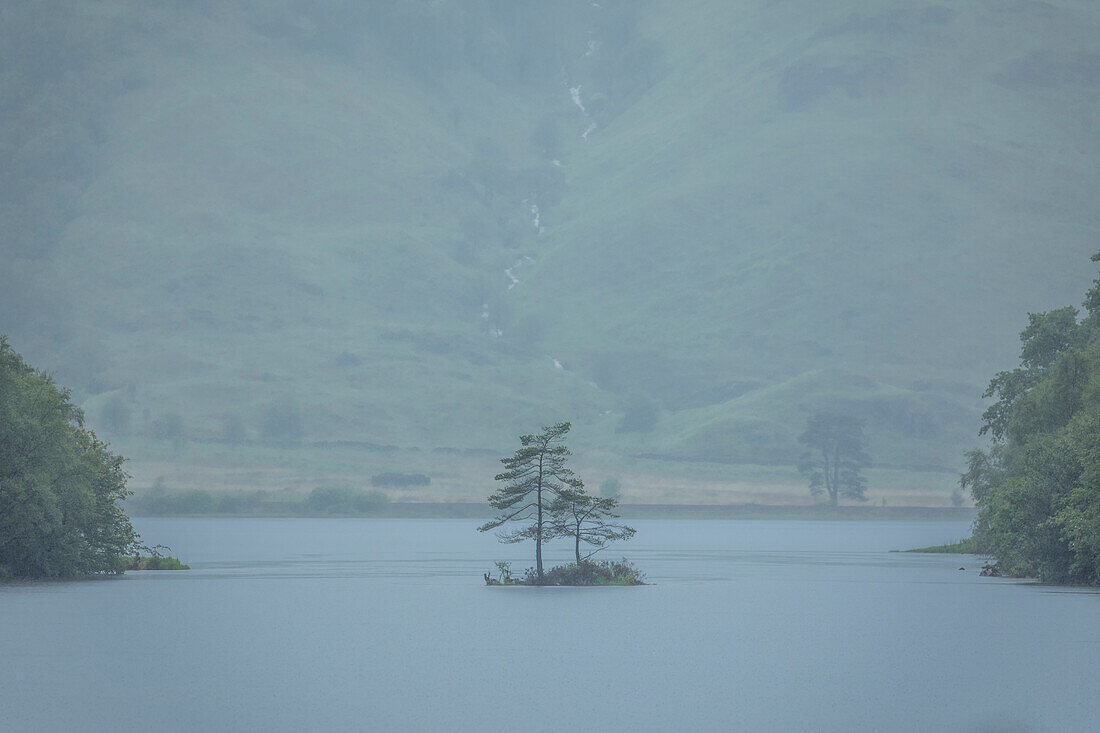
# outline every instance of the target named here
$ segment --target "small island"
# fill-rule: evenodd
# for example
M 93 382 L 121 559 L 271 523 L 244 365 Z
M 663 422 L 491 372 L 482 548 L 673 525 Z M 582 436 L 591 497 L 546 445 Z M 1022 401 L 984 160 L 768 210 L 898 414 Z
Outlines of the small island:
M 528 568 L 521 578 L 514 577 L 508 562 L 498 562 L 496 578 L 492 573 L 484 573 L 485 584 L 492 586 L 611 586 L 644 585 L 644 575 L 627 560 L 595 562 L 590 558 L 613 541 L 630 539 L 636 532 L 632 527 L 610 521 L 616 518 L 617 499 L 609 497 L 597 497 L 587 493 L 582 480 L 564 465 L 571 452 L 564 444 L 564 438 L 572 426 L 567 421 L 543 428 L 539 434 L 520 436 L 521 447 L 511 456 L 500 460 L 507 470 L 494 477 L 504 485 L 488 497 L 489 504 L 498 511 L 498 516 L 477 529 L 482 532 L 497 529 L 509 523 L 519 524 L 518 528 L 498 532 L 501 543 L 512 544 L 531 539 L 535 544 L 535 566 Z M 543 545 L 556 538 L 572 538 L 576 561 L 546 570 L 543 563 Z M 582 544 L 595 549 L 582 555 Z

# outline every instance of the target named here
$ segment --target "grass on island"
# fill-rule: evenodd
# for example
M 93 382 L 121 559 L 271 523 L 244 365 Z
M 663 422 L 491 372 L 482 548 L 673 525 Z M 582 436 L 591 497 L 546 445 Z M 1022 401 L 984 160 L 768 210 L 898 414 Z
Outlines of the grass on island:
M 498 575 L 495 579 L 489 572 L 484 575 L 486 584 L 490 586 L 628 586 L 645 585 L 644 574 L 625 558 L 617 561 L 607 560 L 600 562 L 583 561 L 554 567 L 544 572 L 541 582 L 534 568 L 528 568 L 522 578 L 513 578 L 509 562 L 497 562 Z

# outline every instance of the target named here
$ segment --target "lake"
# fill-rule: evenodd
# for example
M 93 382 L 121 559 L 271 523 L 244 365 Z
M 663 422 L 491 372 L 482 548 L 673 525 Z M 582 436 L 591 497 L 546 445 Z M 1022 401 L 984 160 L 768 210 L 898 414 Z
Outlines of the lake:
M 970 533 L 966 522 L 697 520 L 637 520 L 637 538 L 605 553 L 609 557 L 627 556 L 648 574 L 650 586 L 629 588 L 489 588 L 481 580 L 496 560 L 511 560 L 518 574 L 532 562 L 526 545 L 500 545 L 469 520 L 175 518 L 134 520 L 145 539 L 166 544 L 194 569 L 188 572 L 147 572 L 94 581 L 0 585 L 0 729 L 16 731 L 589 730 L 814 731 L 1087 731 L 1100 723 L 1100 593 L 979 576 L 980 558 L 888 552 L 960 539 Z M 552 561 L 568 559 L 568 542 L 547 548 Z

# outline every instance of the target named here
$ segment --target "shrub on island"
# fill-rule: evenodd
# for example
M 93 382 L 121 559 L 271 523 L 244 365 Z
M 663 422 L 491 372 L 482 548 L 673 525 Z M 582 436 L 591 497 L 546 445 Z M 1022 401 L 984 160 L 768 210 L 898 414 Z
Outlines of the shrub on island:
M 489 573 L 485 574 L 486 585 L 561 586 L 626 586 L 645 585 L 645 574 L 624 558 L 619 560 L 608 560 L 597 562 L 586 560 L 553 567 L 543 573 L 541 580 L 534 567 L 528 568 L 521 579 L 512 576 L 509 562 L 497 562 L 498 578 L 493 578 Z

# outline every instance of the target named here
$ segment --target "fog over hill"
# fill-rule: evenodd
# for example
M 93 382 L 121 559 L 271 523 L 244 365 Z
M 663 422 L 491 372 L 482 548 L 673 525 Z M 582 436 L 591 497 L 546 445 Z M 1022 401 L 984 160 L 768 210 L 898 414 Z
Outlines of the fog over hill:
M 867 418 L 874 462 L 949 487 L 964 449 L 976 443 L 981 390 L 994 371 L 1012 366 L 1027 312 L 1074 304 L 1095 274 L 1087 258 L 1100 247 L 1100 5 L 1071 2 L 676 2 L 260 2 L 11 4 L 0 7 L 0 223 L 0 329 L 31 363 L 51 370 L 131 463 L 139 483 L 215 465 L 234 473 L 228 485 L 300 485 L 392 467 L 376 448 L 396 445 L 403 464 L 432 473 L 448 451 L 511 451 L 516 434 L 571 419 L 583 467 L 630 474 L 641 459 L 734 481 L 757 475 L 758 466 L 793 466 L 805 417 L 817 408 L 837 407 Z M 317 453 L 337 443 L 364 449 L 335 461 Z

